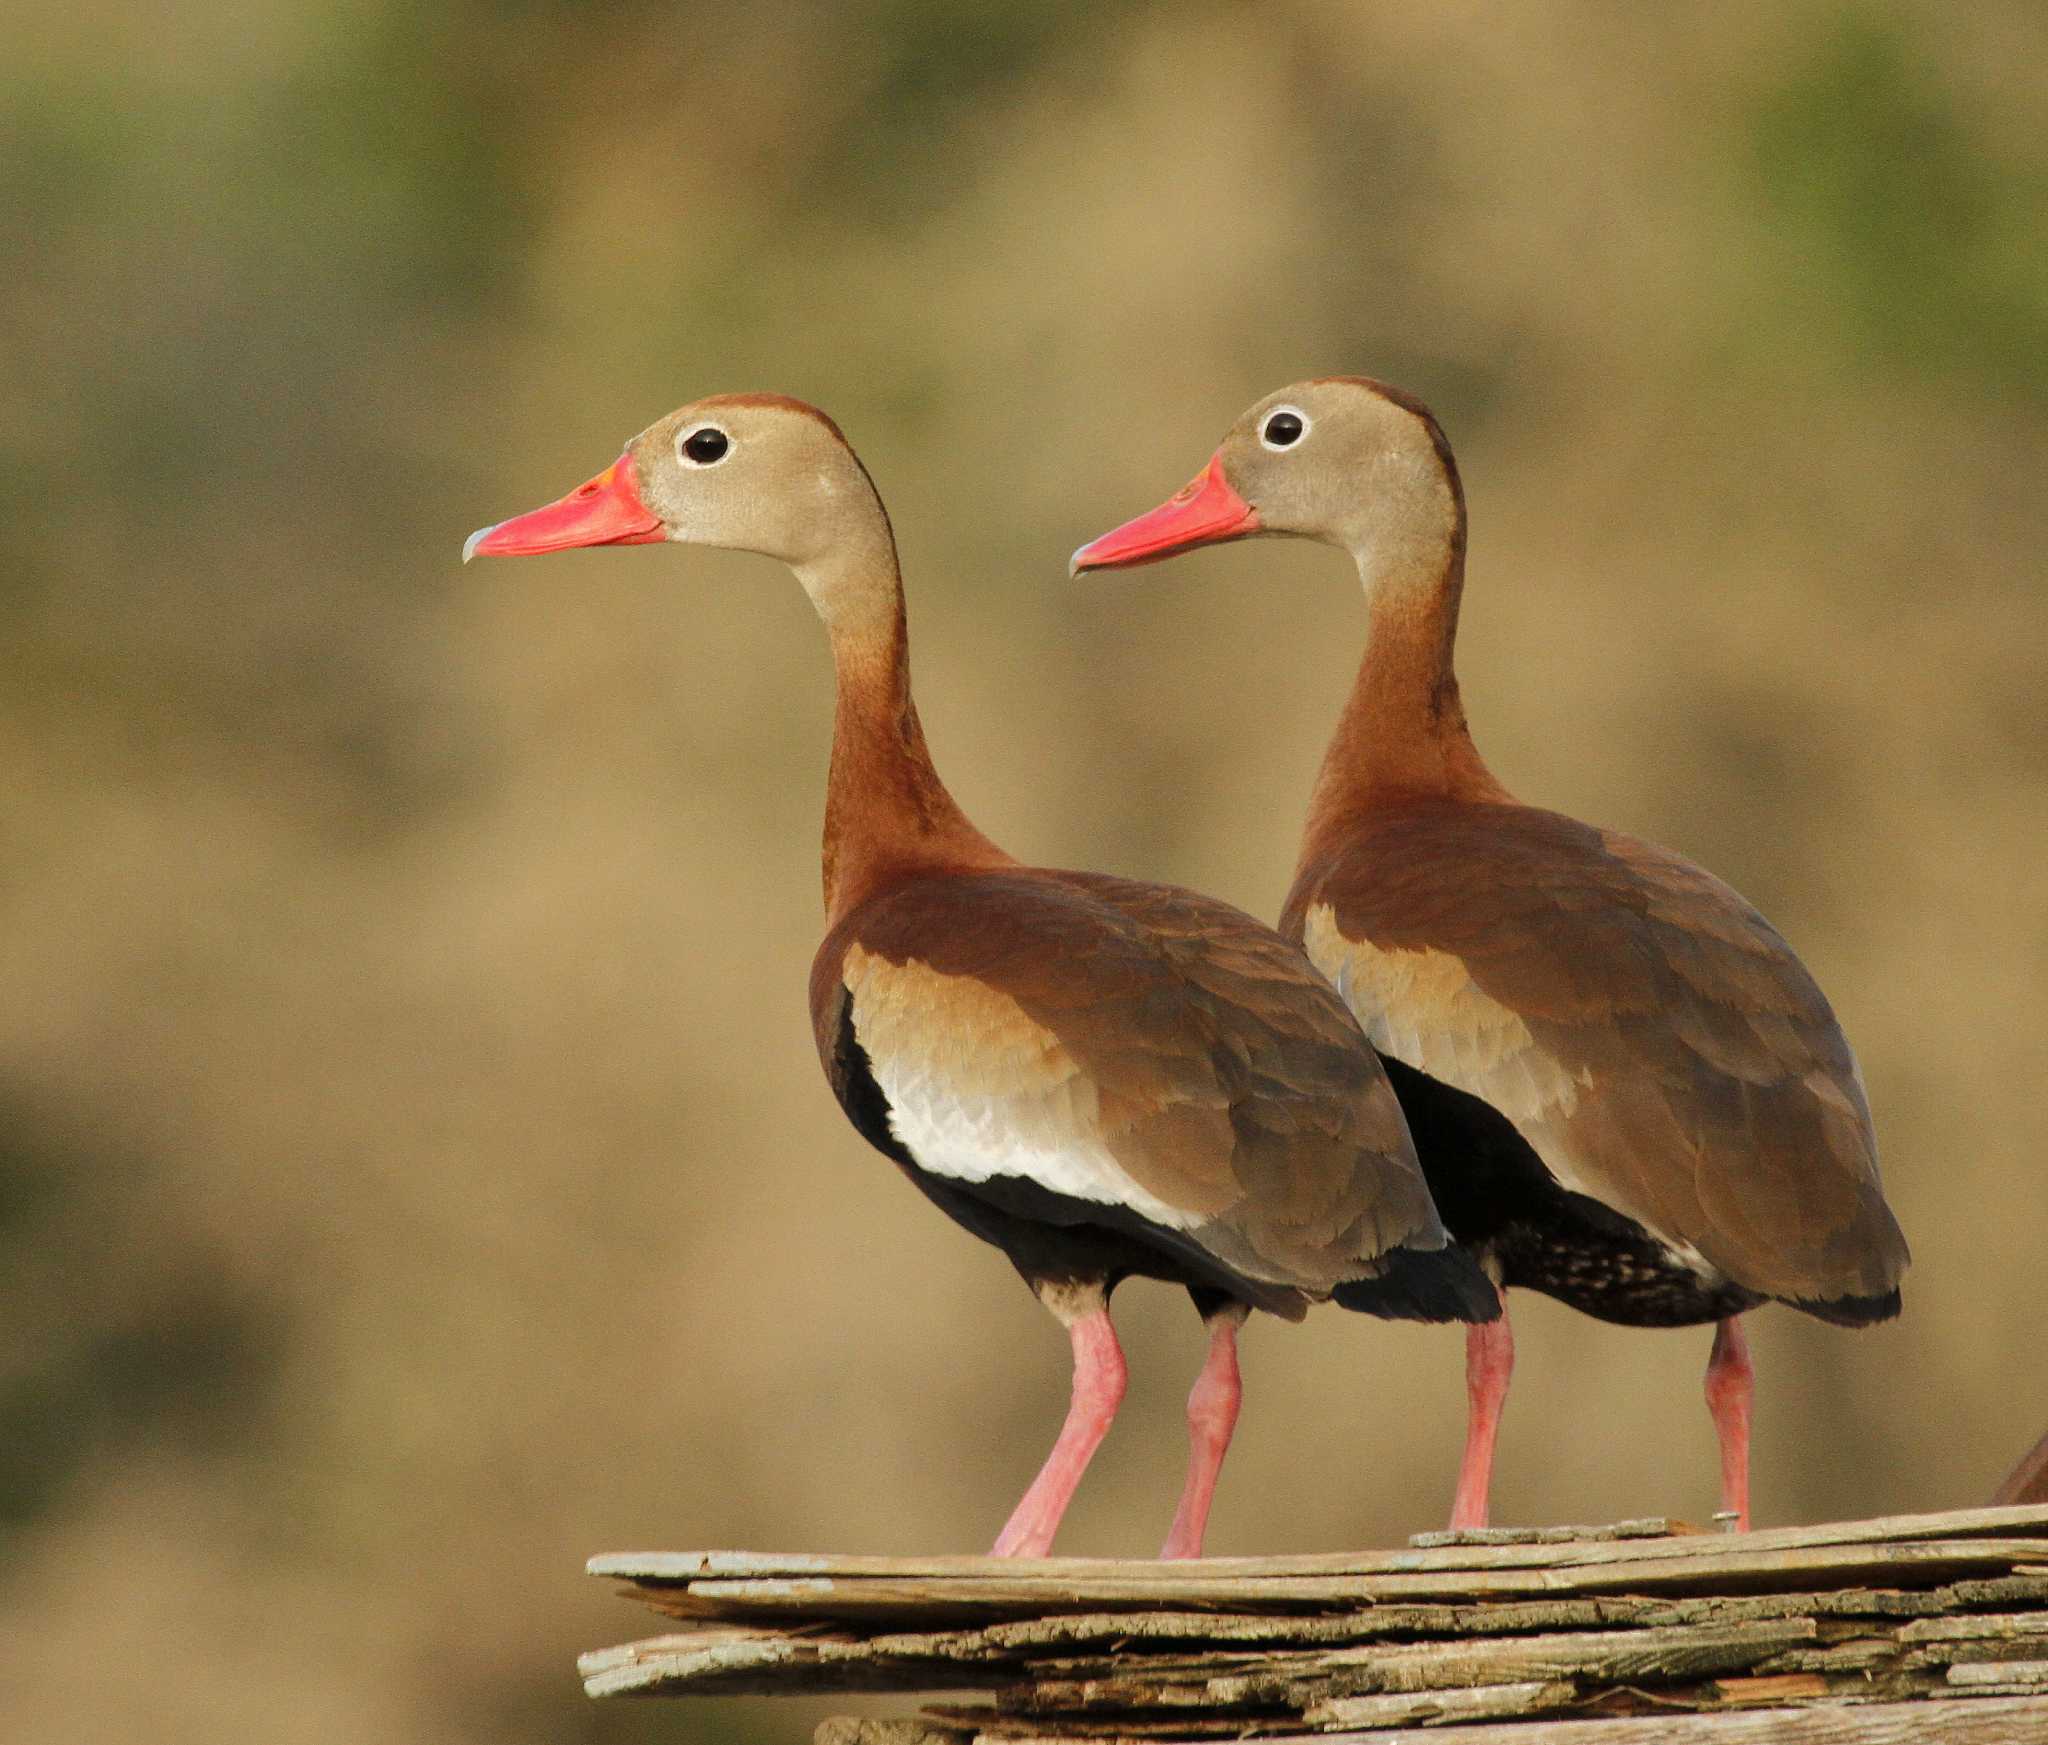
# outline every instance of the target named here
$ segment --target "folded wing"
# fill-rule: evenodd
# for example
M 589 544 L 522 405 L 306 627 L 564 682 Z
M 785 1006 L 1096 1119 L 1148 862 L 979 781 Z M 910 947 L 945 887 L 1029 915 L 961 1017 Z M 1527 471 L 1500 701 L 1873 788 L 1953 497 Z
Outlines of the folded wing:
M 1826 999 L 1784 939 L 1731 888 L 1670 852 L 1534 808 L 1420 805 L 1381 811 L 1320 869 L 1305 869 L 1286 919 L 1383 1051 L 1493 1105 L 1509 1118 L 1562 1184 L 1603 1201 L 1752 1290 L 1803 1302 L 1882 1296 L 1897 1286 L 1907 1246 L 1882 1196 L 1869 1113 L 1858 1069 Z
M 1186 892 L 1092 875 L 1019 871 L 914 880 L 851 913 L 821 949 L 812 989 L 822 1051 L 841 1001 L 887 1105 L 890 1131 L 923 1171 L 993 1193 L 1020 1181 L 1138 1217 L 1170 1246 L 1193 1245 L 1244 1278 L 1324 1297 L 1346 1281 L 1375 1276 L 1393 1249 L 1439 1249 L 1445 1241 L 1392 1090 L 1349 1013 L 1293 947 L 1242 912 Z

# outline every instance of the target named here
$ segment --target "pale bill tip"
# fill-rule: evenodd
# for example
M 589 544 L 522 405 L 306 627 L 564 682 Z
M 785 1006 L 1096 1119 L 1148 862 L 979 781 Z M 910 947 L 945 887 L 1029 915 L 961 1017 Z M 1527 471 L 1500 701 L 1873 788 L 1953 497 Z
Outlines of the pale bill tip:
M 1081 573 L 1087 553 L 1094 542 L 1090 541 L 1075 549 L 1070 558 L 1069 565 L 1069 577 L 1076 578 Z
M 491 524 L 475 531 L 465 539 L 462 554 L 462 562 L 466 565 L 475 554 L 477 546 L 500 524 Z

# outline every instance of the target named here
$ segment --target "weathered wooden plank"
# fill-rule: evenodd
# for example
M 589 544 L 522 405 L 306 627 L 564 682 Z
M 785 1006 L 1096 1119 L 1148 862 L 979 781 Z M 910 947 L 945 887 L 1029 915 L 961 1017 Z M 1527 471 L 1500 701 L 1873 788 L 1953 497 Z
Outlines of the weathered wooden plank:
M 821 1723 L 814 1731 L 814 1745 L 971 1745 L 974 1730 L 921 1719 L 832 1717 Z
M 791 1694 L 816 1692 L 984 1690 L 999 1689 L 1025 1674 L 1027 1659 L 973 1634 L 900 1634 L 853 1641 L 838 1636 L 767 1632 L 740 1632 L 707 1644 L 692 1633 L 659 1637 L 581 1656 L 577 1664 L 589 1696 L 688 1692 L 710 1694 Z
M 1062 1745 L 1192 1745 L 1208 1740 L 1260 1739 L 1265 1735 L 1255 1729 L 1249 1730 L 1241 1717 L 1207 1718 L 1194 1714 L 1184 1716 L 1118 1719 L 1114 1733 L 1104 1733 L 1096 1722 L 1087 1718 L 1071 1722 L 1055 1717 L 1028 1721 L 1013 1715 L 994 1716 L 973 1733 L 973 1745 L 1011 1745 L 1012 1740 L 1057 1741 Z
M 1980 1626 L 1951 1615 L 1973 1607 L 2007 1608 L 2018 1602 L 2048 1606 L 2048 1582 L 2036 1577 L 1972 1580 L 1919 1590 L 1857 1588 L 1742 1596 L 1710 1595 L 1659 1599 L 1624 1595 L 1468 1604 L 1386 1605 L 1327 1613 L 1184 1612 L 1128 1609 L 1001 1619 L 977 1629 L 913 1636 L 895 1633 L 864 1639 L 878 1653 L 917 1639 L 932 1642 L 952 1656 L 972 1650 L 988 1657 L 1114 1645 L 1124 1652 L 1190 1644 L 1312 1646 L 1395 1639 L 1641 1625 L 1654 1626 L 1798 1616 L 1856 1619 L 1936 1619 L 1935 1624 L 1911 1637 L 2013 1633 L 2012 1627 L 1992 1622 Z M 815 1623 L 770 1617 L 738 1623 L 718 1618 L 686 1618 L 658 1642 L 666 1652 L 797 1632 L 816 1640 L 822 1632 Z
M 1713 1556 L 1592 1559 L 1553 1567 L 1409 1571 L 1379 1575 L 1226 1577 L 1206 1565 L 1099 1565 L 1084 1574 L 1043 1573 L 1022 1561 L 968 1578 L 749 1578 L 696 1580 L 679 1589 L 662 1584 L 631 1590 L 657 1610 L 676 1617 L 802 1617 L 810 1620 L 956 1622 L 1057 1612 L 1150 1606 L 1231 1611 L 1332 1609 L 1380 1604 L 1612 1593 L 1761 1592 L 1815 1585 L 1929 1586 L 1968 1576 L 2002 1576 L 2022 1557 L 2039 1555 L 2034 1542 L 1968 1538 L 1923 1542 L 1719 1550 Z
M 1712 1682 L 1715 1699 L 1730 1706 L 1781 1706 L 1790 1701 L 1804 1701 L 1825 1697 L 1831 1688 L 1827 1678 L 1811 1673 L 1786 1673 L 1719 1678 Z
M 589 1695 L 699 1692 L 723 1694 L 876 1691 L 1003 1690 L 1025 1679 L 1075 1681 L 1132 1680 L 1148 1689 L 1230 1680 L 1264 1700 L 1293 1701 L 1322 1681 L 1340 1680 L 1344 1688 L 1377 1688 L 1373 1676 L 1401 1680 L 1390 1688 L 1407 1688 L 1417 1681 L 1399 1672 L 1416 1659 L 1461 1681 L 1503 1680 L 1512 1673 L 1483 1670 L 1498 1663 L 1511 1669 L 1533 1655 L 1558 1660 L 1560 1640 L 1580 1644 L 1572 1656 L 1614 1681 L 1636 1674 L 1635 1663 L 1612 1644 L 1630 1643 L 1638 1656 L 1667 1660 L 1674 1674 L 1683 1668 L 1671 1645 L 1707 1644 L 1710 1659 L 1723 1658 L 1715 1643 L 1747 1632 L 1768 1655 L 1784 1643 L 1810 1641 L 1816 1626 L 1808 1619 L 1773 1623 L 1576 1634 L 1566 1637 L 1441 1638 L 1389 1646 L 1368 1655 L 1355 1648 L 1320 1653 L 1298 1644 L 1239 1644 L 1235 1653 L 1213 1644 L 1195 1644 L 1183 1655 L 1102 1642 L 1094 1654 L 1060 1656 L 991 1642 L 984 1634 L 895 1635 L 854 1642 L 765 1632 L 727 1632 L 709 1643 L 695 1633 L 664 1636 L 584 1655 L 577 1662 Z
M 2048 1605 L 2048 1582 L 2033 1577 L 1962 1581 L 1923 1589 L 1861 1588 L 1667 1598 L 1614 1595 L 1467 1604 L 1385 1604 L 1352 1611 L 1255 1613 L 1116 1610 L 1088 1613 L 1063 1613 L 988 1624 L 978 1633 L 988 1640 L 1018 1647 L 1117 1642 L 1137 1647 L 1153 1642 L 1312 1644 L 1396 1638 L 1641 1625 L 1649 1626 L 1795 1616 L 1907 1619 L 2030 1602 Z
M 1511 1637 L 1343 1650 L 1316 1657 L 1319 1664 L 1288 1684 L 1288 1696 L 1298 1703 L 1329 1695 L 1429 1690 L 1566 1677 L 1608 1685 L 1657 1685 L 1683 1683 L 1751 1668 L 1794 1645 L 1815 1640 L 1817 1627 L 1811 1619 L 1784 1619 L 1745 1623 Z
M 1992 1613 L 1958 1617 L 1931 1617 L 1913 1621 L 1901 1627 L 1898 1634 L 1901 1642 L 1914 1643 L 1976 1639 L 2048 1638 L 2048 1613 Z
M 1657 1714 L 1596 1720 L 1484 1723 L 1461 1728 L 1449 1738 L 1457 1745 L 2037 1745 L 2048 1740 L 2048 1696 L 2030 1695 L 1938 1703 L 1752 1709 L 1737 1713 Z M 1293 1733 L 1270 1736 L 1263 1745 L 1448 1745 L 1442 1733 L 1404 1728 L 1390 1731 Z M 1006 1745 L 1033 1745 L 1028 1738 L 1011 1738 Z
M 1295 1710 L 1351 1695 L 1424 1692 L 1575 1677 L 1609 1686 L 1674 1684 L 1749 1669 L 1794 1644 L 1814 1640 L 1817 1628 L 1811 1620 L 1795 1619 L 1726 1626 L 1563 1634 L 1336 1650 L 1328 1653 L 1248 1656 L 1222 1660 L 1196 1658 L 1173 1666 L 1130 1662 L 1101 1675 L 1063 1678 L 1039 1674 L 1019 1695 L 1019 1706 L 1034 1710 L 1139 1710 L 1163 1706 Z
M 1524 1527 L 1494 1527 L 1439 1529 L 1409 1535 L 1407 1544 L 1414 1549 L 1432 1549 L 1455 1546 L 1545 1544 L 1667 1537 L 1704 1531 L 1695 1525 L 1665 1517 L 1647 1517 L 1600 1525 L 1567 1525 Z
M 1842 1671 L 1880 1667 L 1899 1652 L 1888 1641 L 1858 1642 L 1800 1657 L 1786 1655 L 1788 1645 L 1812 1643 L 1820 1627 L 1809 1618 L 1602 1632 L 1456 1638 L 1318 1651 L 1296 1645 L 1244 1644 L 1235 1653 L 1201 1643 L 1182 1654 L 1134 1651 L 1129 1645 L 1100 1644 L 1100 1653 L 1056 1657 L 1001 1646 L 976 1633 L 886 1636 L 860 1642 L 741 1631 L 708 1643 L 693 1633 L 660 1637 L 582 1656 L 578 1667 L 592 1696 L 697 1691 L 729 1694 L 874 1691 L 1005 1690 L 1027 1679 L 1044 1691 L 1121 1688 L 1117 1702 L 1189 1701 L 1297 1705 L 1339 1692 L 1446 1688 L 1451 1685 L 1508 1682 L 1529 1673 L 1572 1671 L 1610 1683 L 1671 1681 L 1745 1665 Z
M 1574 1665 L 1618 1684 L 1632 1671 L 1610 1644 L 1630 1643 L 1639 1655 L 1658 1657 L 1671 1644 L 1724 1640 L 1731 1633 L 1778 1645 L 1754 1666 L 1761 1673 L 1887 1678 L 1994 1654 L 2018 1657 L 2048 1632 L 2039 1613 L 1908 1620 L 1896 1630 L 1881 1627 L 1894 1599 L 1936 1604 L 1949 1589 L 1918 1594 L 1800 1594 L 1666 1603 L 1628 1599 L 1462 1607 L 1400 1608 L 1318 1617 L 1118 1613 L 1001 1622 L 982 1630 L 892 1632 L 862 1637 L 772 1619 L 753 1626 L 708 1624 L 583 1656 L 578 1665 L 593 1696 L 692 1690 L 725 1692 L 998 1690 L 1027 1677 L 1097 1680 L 1123 1675 L 1159 1685 L 1211 1678 L 1253 1679 L 1262 1701 L 1330 1695 L 1308 1687 L 1361 1664 L 1397 1667 L 1415 1653 L 1471 1682 L 1511 1679 L 1517 1654 L 1549 1654 L 1556 1639 L 1576 1642 Z M 1783 1625 L 1782 1641 L 1757 1629 Z
M 1910 1706 L 1844 1704 L 1812 1709 L 1752 1709 L 1737 1713 L 1666 1713 L 1604 1719 L 1479 1722 L 1447 1734 L 1435 1727 L 1263 1734 L 1260 1745 L 2039 1745 L 2048 1739 L 2048 1697 L 2026 1694 L 1989 1696 Z M 974 1735 L 1008 1745 L 1071 1745 L 1074 1733 L 1004 1727 Z M 1118 1745 L 1119 1741 L 1220 1736 L 1212 1732 L 1165 1734 L 1150 1729 L 1112 1735 L 1090 1734 L 1091 1745 Z
M 1674 1522 L 1621 1523 L 1570 1539 L 1553 1530 L 1512 1530 L 1396 1551 L 1184 1564 L 1088 1560 L 858 1559 L 694 1553 L 597 1559 L 592 1568 L 635 1581 L 631 1593 L 677 1620 L 667 1634 L 584 1656 L 578 1665 L 592 1694 L 917 1690 L 982 1694 L 984 1707 L 931 1709 L 913 1722 L 829 1722 L 820 1745 L 1100 1745 L 1117 1740 L 1163 1745 L 1231 1738 L 1399 1741 L 1454 1724 L 1460 1745 L 1608 1745 L 1885 1744 L 1910 1737 L 1944 1745 L 2048 1738 L 2048 1506 L 1725 1536 L 1673 1531 Z
M 1470 1682 L 1509 1682 L 1523 1655 L 1547 1655 L 1537 1671 L 1553 1669 L 1558 1638 L 1574 1643 L 1572 1668 L 1620 1685 L 1635 1669 L 1612 1645 L 1630 1645 L 1645 1658 L 1746 1625 L 1764 1653 L 1752 1666 L 1760 1674 L 1824 1673 L 1848 1689 L 1855 1679 L 1902 1694 L 1959 1659 L 2026 1657 L 2043 1636 L 2029 1614 L 1994 1615 L 1984 1620 L 1946 1620 L 1931 1634 L 1823 1617 L 1846 1595 L 1771 1595 L 1764 1601 L 1576 1605 L 1570 1613 L 1556 1605 L 1430 1609 L 1436 1631 L 1394 1640 L 1371 1629 L 1375 1614 L 1340 1614 L 1335 1618 L 1242 1618 L 1258 1630 L 1250 1641 L 1217 1640 L 1200 1613 L 1159 1620 L 1135 1613 L 1079 1618 L 1080 1630 L 1059 1629 L 1065 1618 L 950 1632 L 893 1632 L 862 1638 L 808 1628 L 701 1626 L 582 1656 L 579 1667 L 593 1696 L 674 1692 L 853 1692 L 857 1690 L 1005 1690 L 1030 1677 L 1094 1683 L 1120 1675 L 1166 1686 L 1234 1678 L 1242 1700 L 1318 1700 L 1356 1667 L 1399 1667 L 1415 1656 Z M 1778 1647 L 1754 1627 L 1774 1621 L 1792 1626 Z M 1481 1634 L 1490 1619 L 1521 1634 Z
M 1464 1722 L 1558 1712 L 1581 1700 L 1578 1687 L 1568 1679 L 1495 1685 L 1469 1690 L 1450 1689 L 1422 1692 L 1343 1697 L 1311 1705 L 1302 1718 L 1309 1726 L 1321 1728 L 1387 1728 L 1407 1724 Z
M 1908 1591 L 1864 1589 L 1841 1592 L 1663 1600 L 1621 1595 L 1468 1604 L 1387 1604 L 1349 1611 L 1256 1613 L 1156 1611 L 1127 1609 L 998 1620 L 974 1632 L 980 1639 L 1020 1649 L 1114 1644 L 1139 1653 L 1160 1644 L 1310 1646 L 1397 1639 L 1537 1632 L 1545 1630 L 1736 1621 L 1752 1618 L 1814 1615 L 1825 1607 L 1857 1615 L 1913 1617 L 1945 1609 L 1939 1597 L 1949 1589 Z
M 814 1745 L 970 1745 L 976 1735 L 970 1727 L 949 1727 L 936 1720 L 880 1720 L 852 1714 L 835 1714 L 828 1720 L 822 1720 L 811 1737 Z
M 1447 1605 L 1386 1605 L 1346 1611 L 1253 1613 L 1123 1610 L 1055 1615 L 989 1623 L 978 1633 L 987 1640 L 1021 1648 L 1117 1642 L 1139 1650 L 1161 1643 L 1312 1645 L 1402 1637 L 1598 1626 L 1630 1622 L 1659 1603 L 1622 1597 L 1511 1602 L 1482 1607 Z
M 708 1578 L 803 1578 L 882 1579 L 968 1577 L 1026 1569 L 1045 1579 L 1078 1578 L 1110 1570 L 1127 1576 L 1149 1571 L 1168 1584 L 1190 1568 L 1212 1577 L 1329 1576 L 1457 1569 L 1547 1567 L 1638 1558 L 1655 1548 L 1658 1555 L 1714 1557 L 1733 1545 L 1765 1551 L 1976 1537 L 2035 1539 L 2036 1562 L 2048 1555 L 2048 1504 L 1873 1518 L 1869 1520 L 1761 1530 L 1745 1535 L 1691 1534 L 1651 1541 L 1622 1537 L 1598 1540 L 1535 1541 L 1257 1558 L 1215 1558 L 1191 1564 L 1075 1558 L 1009 1560 L 973 1555 L 906 1557 L 724 1551 L 606 1553 L 590 1558 L 586 1570 L 594 1576 L 673 1584 Z
M 1954 1605 L 1959 1608 L 1995 1609 L 2010 1604 L 2048 1603 L 2048 1572 L 2031 1571 L 2023 1564 L 2007 1577 L 1960 1581 L 1954 1584 Z
M 647 1642 L 579 1657 L 578 1668 L 590 1697 L 654 1694 L 664 1689 L 686 1686 L 765 1691 L 798 1687 L 801 1681 L 767 1676 L 792 1666 L 801 1650 L 796 1642 L 785 1639 L 756 1637 L 708 1646 L 657 1648 Z
M 1988 1686 L 2031 1687 L 2048 1685 L 2048 1659 L 1996 1661 L 1953 1665 L 1946 1674 L 1948 1684 L 1959 1687 Z

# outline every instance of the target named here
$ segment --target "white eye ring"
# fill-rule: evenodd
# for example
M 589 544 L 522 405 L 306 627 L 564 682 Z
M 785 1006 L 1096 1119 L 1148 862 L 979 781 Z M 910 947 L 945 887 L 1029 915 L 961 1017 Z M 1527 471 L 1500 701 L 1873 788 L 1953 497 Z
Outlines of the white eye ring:
M 1312 421 L 1307 414 L 1298 407 L 1289 404 L 1273 407 L 1260 422 L 1259 439 L 1263 447 L 1272 452 L 1283 452 L 1298 445 L 1313 427 Z M 1269 439 L 1267 433 L 1274 419 L 1283 414 L 1289 414 L 1299 421 L 1300 431 L 1288 442 L 1276 442 Z
M 710 421 L 702 421 L 678 433 L 675 445 L 678 460 L 685 466 L 700 469 L 718 465 L 732 453 L 732 442 L 728 432 L 722 427 Z M 719 439 L 715 451 L 707 454 L 692 454 L 690 444 L 707 433 Z M 702 444 L 707 450 L 713 447 L 709 444 Z

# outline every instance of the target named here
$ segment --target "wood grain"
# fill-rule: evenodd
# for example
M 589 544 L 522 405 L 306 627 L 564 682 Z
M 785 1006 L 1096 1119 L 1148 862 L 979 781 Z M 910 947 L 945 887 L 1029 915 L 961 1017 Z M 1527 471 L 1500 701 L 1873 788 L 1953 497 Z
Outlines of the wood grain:
M 1309 1558 L 1222 1559 L 1186 1564 L 958 1557 L 898 1558 L 716 1552 L 610 1554 L 590 1566 L 674 1621 L 666 1633 L 583 1656 L 580 1668 L 591 1695 L 714 1695 L 918 1691 L 981 1699 L 901 1721 L 833 1721 L 818 1735 L 825 1745 L 1022 1745 L 1022 1741 L 1395 1740 L 1456 1724 L 1461 1745 L 1624 1745 L 1647 1740 L 1852 1742 L 2048 1739 L 2048 1506 L 1888 1518 L 1726 1537 L 1637 1522 L 1566 1538 L 1549 1531 Z

